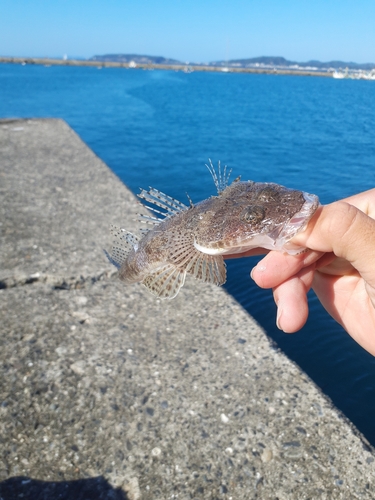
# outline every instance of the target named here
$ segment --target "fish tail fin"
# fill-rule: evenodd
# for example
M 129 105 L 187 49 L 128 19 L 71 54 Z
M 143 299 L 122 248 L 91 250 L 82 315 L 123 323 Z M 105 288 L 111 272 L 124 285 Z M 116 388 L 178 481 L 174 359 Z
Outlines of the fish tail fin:
M 176 296 L 183 285 L 185 280 L 186 272 L 172 264 L 167 264 L 151 274 L 148 275 L 141 283 L 153 294 L 162 299 L 172 299 Z
M 137 249 L 139 240 L 139 238 L 131 233 L 125 230 L 112 225 L 111 228 L 111 232 L 113 239 L 111 253 L 108 253 L 105 249 L 104 252 L 108 259 L 115 267 L 120 268 L 125 261 L 127 257 L 132 249 Z

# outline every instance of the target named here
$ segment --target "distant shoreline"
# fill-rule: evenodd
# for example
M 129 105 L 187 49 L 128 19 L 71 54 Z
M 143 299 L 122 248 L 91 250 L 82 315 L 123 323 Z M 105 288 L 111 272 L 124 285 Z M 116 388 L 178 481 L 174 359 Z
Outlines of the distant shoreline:
M 34 58 L 28 57 L 0 57 L 0 63 L 21 64 L 25 65 L 29 64 L 51 66 L 51 65 L 62 66 L 84 66 L 106 68 L 112 68 L 116 67 L 130 69 L 156 70 L 154 69 L 180 71 L 188 73 L 196 71 L 216 72 L 237 73 L 269 74 L 280 75 L 305 76 L 332 77 L 334 72 L 330 71 L 292 70 L 284 69 L 252 68 L 239 68 L 216 66 L 203 65 L 165 64 L 137 64 L 133 67 L 127 62 L 122 62 L 106 61 L 108 62 L 68 59 Z

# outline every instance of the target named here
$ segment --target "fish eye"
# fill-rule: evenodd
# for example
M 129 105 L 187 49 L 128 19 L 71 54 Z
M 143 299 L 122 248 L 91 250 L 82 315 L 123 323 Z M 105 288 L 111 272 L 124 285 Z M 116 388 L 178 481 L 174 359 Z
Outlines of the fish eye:
M 264 219 L 265 213 L 265 209 L 259 206 L 250 206 L 246 208 L 245 208 L 241 215 L 241 219 L 246 222 L 249 223 L 256 224 L 260 222 Z
M 264 188 L 259 192 L 258 196 L 258 200 L 262 202 L 276 201 L 277 197 L 278 194 L 273 187 L 269 186 Z

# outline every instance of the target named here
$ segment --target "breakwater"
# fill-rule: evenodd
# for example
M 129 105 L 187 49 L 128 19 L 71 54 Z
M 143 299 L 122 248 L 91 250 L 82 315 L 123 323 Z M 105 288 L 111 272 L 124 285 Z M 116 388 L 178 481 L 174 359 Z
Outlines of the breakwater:
M 217 72 L 247 73 L 258 74 L 272 74 L 283 75 L 333 77 L 333 72 L 302 70 L 255 68 L 228 67 L 204 65 L 178 65 L 156 64 L 138 64 L 134 65 L 126 62 L 104 61 L 106 62 L 96 61 L 65 59 L 38 58 L 20 57 L 0 57 L 0 63 L 23 64 L 53 65 L 66 66 L 78 66 L 99 67 L 135 69 L 152 70 L 156 69 L 161 70 L 166 70 L 190 72 L 196 71 Z

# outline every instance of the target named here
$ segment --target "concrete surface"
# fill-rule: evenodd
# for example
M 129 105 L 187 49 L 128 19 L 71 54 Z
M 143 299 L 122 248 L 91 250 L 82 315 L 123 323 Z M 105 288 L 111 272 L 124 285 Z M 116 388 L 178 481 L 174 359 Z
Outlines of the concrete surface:
M 190 280 L 174 301 L 160 302 L 138 285 L 127 287 L 117 279 L 115 269 L 105 260 L 102 249 L 110 244 L 109 225 L 113 223 L 134 230 L 137 205 L 134 196 L 63 121 L 62 120 L 0 120 L 1 263 L 0 280 L 1 367 L 0 390 L 0 499 L 91 499 L 234 499 L 371 499 L 375 497 L 375 451 L 298 367 L 274 347 L 254 320 L 223 290 Z

